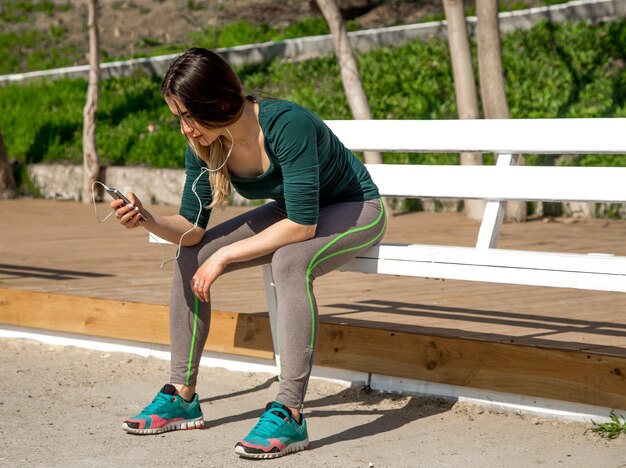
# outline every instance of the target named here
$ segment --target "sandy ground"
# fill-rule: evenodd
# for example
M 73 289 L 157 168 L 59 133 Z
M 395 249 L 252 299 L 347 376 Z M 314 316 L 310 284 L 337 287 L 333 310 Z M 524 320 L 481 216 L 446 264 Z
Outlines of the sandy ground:
M 0 466 L 15 467 L 149 467 L 172 466 L 241 467 L 273 466 L 278 467 L 529 467 L 626 467 L 626 435 L 610 441 L 591 431 L 591 425 L 550 421 L 427 397 L 391 395 L 344 387 L 317 379 L 311 381 L 308 394 L 307 413 L 311 443 L 309 450 L 275 460 L 251 461 L 237 458 L 232 447 L 252 426 L 266 402 L 272 400 L 277 388 L 276 378 L 268 374 L 252 374 L 202 367 L 198 389 L 207 425 L 205 430 L 181 431 L 154 436 L 132 436 L 121 431 L 121 422 L 145 406 L 167 378 L 169 362 L 153 358 L 49 345 L 33 341 L 4 338 L 0 343 Z

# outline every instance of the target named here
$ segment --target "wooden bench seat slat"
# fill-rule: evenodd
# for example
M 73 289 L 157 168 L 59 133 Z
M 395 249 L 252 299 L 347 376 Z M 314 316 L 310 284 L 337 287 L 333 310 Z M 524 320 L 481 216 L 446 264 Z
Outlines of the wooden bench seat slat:
M 442 246 L 426 244 L 393 244 L 387 243 L 369 249 L 357 257 L 361 258 L 399 260 L 422 262 L 431 262 L 516 268 L 530 268 L 540 270 L 559 270 L 563 271 L 603 273 L 626 276 L 626 257 L 600 253 L 583 254 L 503 249 L 479 249 L 467 247 Z
M 521 284 L 541 286 L 626 292 L 626 257 L 603 254 L 580 254 L 545 252 L 535 252 L 500 249 L 478 249 L 474 248 L 411 244 L 384 244 L 370 249 L 341 267 L 341 271 L 353 271 L 404 276 L 477 281 L 507 284 Z
M 626 292 L 626 278 L 621 275 L 612 275 L 551 270 L 538 270 L 521 268 L 498 267 L 479 265 L 468 265 L 439 263 L 409 262 L 400 260 L 378 259 L 355 259 L 350 262 L 348 271 L 438 279 L 456 280 L 505 284 L 568 288 L 613 292 Z M 419 297 L 419 291 L 416 291 L 416 297 Z

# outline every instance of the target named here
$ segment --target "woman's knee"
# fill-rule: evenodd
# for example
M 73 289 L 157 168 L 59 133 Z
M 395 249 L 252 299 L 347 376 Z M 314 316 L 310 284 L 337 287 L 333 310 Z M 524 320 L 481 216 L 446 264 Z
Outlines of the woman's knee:
M 209 240 L 205 234 L 205 238 L 198 244 L 191 246 L 184 246 L 180 248 L 177 260 L 177 265 L 182 272 L 193 268 L 193 274 L 197 269 L 203 263 L 221 247 L 220 243 L 217 239 Z
M 302 247 L 298 248 L 298 244 L 291 244 L 280 248 L 275 252 L 272 258 L 272 270 L 275 281 L 280 282 L 298 281 L 305 277 L 309 269 L 310 259 L 308 255 L 303 255 L 303 251 Z

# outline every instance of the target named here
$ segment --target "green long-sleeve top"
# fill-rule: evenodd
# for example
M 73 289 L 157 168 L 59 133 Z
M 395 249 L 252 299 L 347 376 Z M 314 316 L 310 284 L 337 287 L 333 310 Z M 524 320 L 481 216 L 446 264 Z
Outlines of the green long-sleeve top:
M 379 198 L 378 191 L 363 163 L 346 148 L 318 116 L 297 104 L 282 100 L 267 99 L 259 101 L 259 121 L 264 137 L 265 150 L 271 164 L 266 172 L 256 177 L 231 177 L 233 188 L 246 199 L 274 199 L 286 210 L 288 219 L 303 225 L 317 225 L 319 208 L 337 202 L 361 201 Z M 192 185 L 206 165 L 188 146 L 185 153 L 186 179 L 179 213 L 194 224 L 198 218 L 198 226 L 206 228 L 210 215 L 211 191 L 207 173 L 199 178 L 196 184 L 196 191 L 201 201 L 202 208 L 193 192 Z

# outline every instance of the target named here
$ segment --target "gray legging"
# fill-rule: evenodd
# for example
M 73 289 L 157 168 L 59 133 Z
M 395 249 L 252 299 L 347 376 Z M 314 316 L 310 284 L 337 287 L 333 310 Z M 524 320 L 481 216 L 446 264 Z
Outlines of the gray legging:
M 225 272 L 271 262 L 278 301 L 278 339 L 281 358 L 281 379 L 277 401 L 291 407 L 302 407 L 312 365 L 318 320 L 317 307 L 311 284 L 315 278 L 331 271 L 354 257 L 360 252 L 381 241 L 386 225 L 386 219 L 381 201 L 377 199 L 363 202 L 348 202 L 329 205 L 320 210 L 315 238 L 281 247 L 272 254 L 249 261 L 229 265 Z M 286 217 L 286 212 L 274 201 L 236 217 L 208 230 L 200 243 L 194 246 L 182 248 L 175 269 L 170 303 L 171 383 L 195 386 L 200 358 L 208 335 L 210 322 L 210 304 L 196 301 L 190 286 L 190 280 L 200 265 L 221 247 L 254 235 Z

